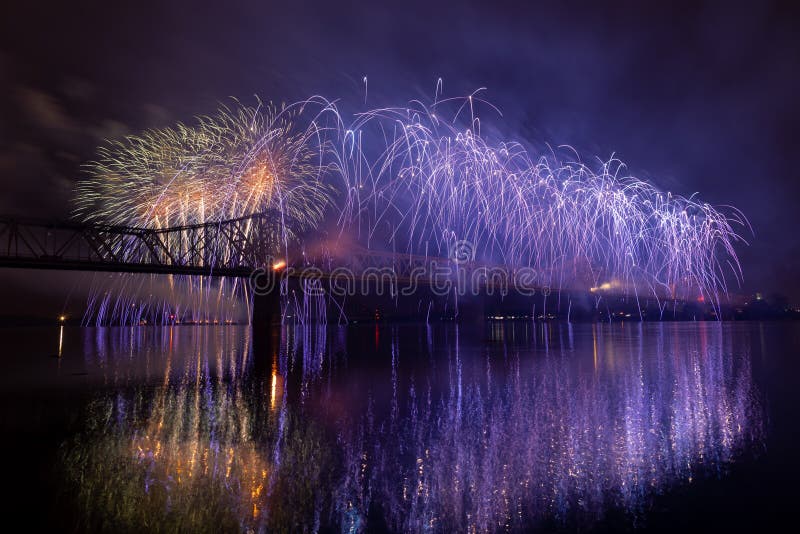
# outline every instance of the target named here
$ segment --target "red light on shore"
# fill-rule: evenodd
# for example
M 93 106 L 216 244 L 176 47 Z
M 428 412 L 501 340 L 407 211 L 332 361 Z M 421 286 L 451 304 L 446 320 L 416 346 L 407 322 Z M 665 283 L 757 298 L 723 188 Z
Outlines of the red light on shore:
M 279 261 L 278 261 L 272 265 L 272 270 L 274 271 L 278 271 L 286 267 L 286 261 L 282 260 L 281 260 Z

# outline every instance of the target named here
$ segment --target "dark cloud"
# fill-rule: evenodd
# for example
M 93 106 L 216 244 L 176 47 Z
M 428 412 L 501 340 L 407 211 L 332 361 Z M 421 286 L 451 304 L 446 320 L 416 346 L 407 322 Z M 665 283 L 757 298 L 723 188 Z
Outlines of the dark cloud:
M 31 121 L 31 126 L 42 132 L 54 132 L 58 134 L 64 133 L 68 134 L 75 130 L 76 126 L 64 113 L 60 105 L 54 97 L 40 90 L 22 86 L 17 89 L 17 103 L 23 111 L 26 119 Z

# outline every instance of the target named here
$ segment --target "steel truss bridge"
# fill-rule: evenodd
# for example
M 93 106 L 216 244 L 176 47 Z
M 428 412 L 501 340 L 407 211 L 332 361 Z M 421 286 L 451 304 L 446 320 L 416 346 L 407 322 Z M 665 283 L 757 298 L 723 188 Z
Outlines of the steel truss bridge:
M 220 222 L 165 228 L 142 228 L 94 223 L 65 222 L 53 223 L 4 217 L 0 217 L 0 267 L 189 275 L 247 277 L 257 268 L 267 263 L 267 236 L 275 233 L 274 218 L 259 214 Z
M 49 222 L 0 216 L 0 267 L 15 268 L 183 275 L 248 278 L 261 269 L 269 273 L 276 258 L 283 258 L 285 254 L 270 255 L 281 241 L 281 231 L 275 214 L 263 213 L 223 221 L 166 228 L 143 228 L 87 222 Z M 376 280 L 384 284 L 388 275 L 396 287 L 432 285 L 450 277 L 445 275 L 437 280 L 431 275 L 439 268 L 456 266 L 452 259 L 447 258 L 378 251 L 358 248 L 347 251 L 345 257 L 309 257 L 301 253 L 291 254 L 297 261 L 290 260 L 286 271 L 280 274 L 293 278 L 339 279 L 342 269 L 346 270 L 352 281 Z M 484 269 L 479 286 L 490 291 L 519 289 L 515 270 L 470 261 L 458 263 L 459 270 L 472 274 Z M 532 285 L 541 290 L 544 280 L 526 279 L 524 289 L 530 290 Z M 589 291 L 584 289 L 561 287 L 558 292 Z M 684 300 L 679 297 L 665 295 L 664 300 Z M 603 294 L 611 297 L 618 292 L 610 291 Z
M 249 277 L 258 269 L 269 269 L 274 259 L 269 253 L 279 241 L 280 229 L 274 224 L 275 214 L 258 214 L 217 222 L 166 228 L 142 228 L 95 223 L 61 222 L 55 223 L 6 217 L 0 217 L 0 267 L 64 270 L 96 271 L 230 277 Z M 290 262 L 291 276 L 312 276 L 324 279 L 336 274 L 338 268 L 345 268 L 354 276 L 382 276 L 391 271 L 397 282 L 427 282 L 419 273 L 429 274 L 433 268 L 453 265 L 451 259 L 362 249 L 353 249 L 343 258 L 324 257 L 312 258 L 297 254 L 301 262 Z M 481 267 L 471 262 L 460 266 L 473 270 Z M 493 285 L 496 281 L 488 277 L 483 285 Z

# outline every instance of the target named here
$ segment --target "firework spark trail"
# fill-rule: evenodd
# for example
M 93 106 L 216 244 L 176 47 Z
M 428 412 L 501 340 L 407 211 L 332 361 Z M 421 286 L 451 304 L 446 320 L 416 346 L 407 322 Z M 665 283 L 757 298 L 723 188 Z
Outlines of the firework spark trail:
M 657 297 L 684 291 L 683 296 L 707 296 L 718 302 L 718 295 L 727 291 L 726 276 L 740 280 L 741 271 L 733 245 L 742 240 L 733 225 L 749 228 L 743 214 L 732 208 L 716 208 L 691 198 L 664 193 L 640 180 L 624 175 L 624 164 L 613 158 L 594 170 L 579 161 L 562 161 L 554 154 L 534 159 L 520 143 L 491 144 L 473 128 L 459 129 L 420 104 L 416 107 L 380 109 L 361 114 L 354 125 L 345 130 L 342 159 L 352 164 L 353 171 L 341 175 L 346 178 L 355 177 L 358 182 L 346 182 L 348 223 L 369 228 L 368 245 L 387 221 L 392 227 L 388 237 L 395 249 L 419 253 L 422 249 L 443 256 L 456 241 L 467 241 L 474 244 L 477 256 L 511 266 L 531 266 L 548 279 L 546 284 L 560 287 L 566 276 L 576 282 L 613 281 L 626 291 L 644 289 Z M 362 131 L 394 132 L 382 151 L 360 147 L 347 149 L 346 139 L 360 140 Z M 365 160 L 373 160 L 366 177 L 354 170 Z M 590 271 L 589 280 L 574 279 L 580 269 Z M 363 154 L 370 151 L 379 153 L 374 159 Z
M 332 196 L 322 182 L 320 152 L 313 149 L 317 133 L 315 126 L 300 126 L 296 119 L 300 113 L 292 107 L 279 109 L 271 105 L 250 107 L 235 102 L 231 107 L 223 106 L 215 116 L 198 117 L 196 126 L 177 125 L 112 142 L 99 150 L 98 160 L 88 165 L 89 177 L 79 183 L 76 198 L 76 214 L 86 220 L 136 227 L 166 228 L 221 221 L 257 213 L 275 213 L 282 223 L 274 225 L 274 235 L 261 237 L 278 251 L 278 244 L 296 240 L 300 233 L 315 226 L 320 222 Z M 179 320 L 208 320 L 210 311 L 212 316 L 231 294 L 247 299 L 247 288 L 238 280 L 217 280 L 170 276 L 174 300 L 186 300 L 178 296 L 195 293 L 194 303 Z M 126 310 L 143 306 L 140 300 L 134 299 L 126 281 L 118 290 L 92 299 L 97 305 L 90 315 L 102 322 L 126 322 L 141 318 L 141 313 L 131 314 Z M 166 305 L 156 305 L 148 315 L 161 323 L 176 314 Z M 177 233 L 175 248 L 189 248 Z M 109 306 L 109 300 L 117 300 L 116 304 Z
M 626 175 L 623 163 L 613 157 L 592 168 L 568 148 L 535 156 L 519 142 L 494 142 L 481 135 L 475 106 L 483 102 L 476 93 L 462 99 L 441 99 L 439 86 L 432 106 L 416 101 L 404 108 L 381 108 L 358 114 L 348 124 L 334 103 L 318 96 L 279 109 L 271 106 L 248 107 L 238 102 L 221 108 L 216 115 L 199 117 L 195 126 L 180 125 L 125 138 L 100 149 L 98 160 L 88 166 L 90 177 L 78 184 L 77 213 L 85 219 L 117 224 L 163 228 L 218 221 L 264 212 L 275 213 L 276 224 L 271 240 L 283 254 L 318 227 L 333 210 L 335 225 L 326 224 L 328 236 L 347 234 L 367 248 L 446 257 L 456 242 L 471 242 L 476 259 L 515 268 L 530 267 L 540 274 L 540 283 L 556 288 L 592 287 L 607 283 L 627 294 L 650 294 L 658 299 L 704 295 L 717 305 L 731 275 L 738 283 L 742 272 L 733 246 L 742 239 L 733 227 L 749 228 L 746 218 L 736 208 L 720 207 L 658 190 L 652 185 Z M 209 281 L 177 278 L 174 291 L 195 291 L 205 296 L 204 306 L 217 309 L 224 295 L 248 296 L 243 283 L 223 280 L 216 286 Z M 103 309 L 126 308 L 128 297 L 119 293 L 117 306 Z M 459 126 L 459 116 L 469 112 L 469 127 Z M 441 111 L 458 105 L 451 121 Z M 169 305 L 154 306 L 167 314 Z

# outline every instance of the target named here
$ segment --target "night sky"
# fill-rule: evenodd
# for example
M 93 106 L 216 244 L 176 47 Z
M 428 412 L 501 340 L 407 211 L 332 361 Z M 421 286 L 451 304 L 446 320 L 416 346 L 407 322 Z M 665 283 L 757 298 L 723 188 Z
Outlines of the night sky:
M 414 98 L 432 100 L 438 77 L 443 79 L 445 96 L 462 96 L 486 86 L 485 97 L 503 111 L 502 118 L 485 111 L 482 116 L 501 136 L 533 144 L 572 145 L 587 160 L 615 155 L 627 163 L 629 172 L 666 190 L 689 196 L 695 192 L 711 204 L 731 204 L 741 209 L 753 224 L 754 236 L 743 230 L 751 245 L 738 248 L 746 279 L 741 292 L 783 293 L 800 305 L 800 231 L 797 227 L 800 188 L 795 158 L 800 150 L 800 37 L 799 10 L 764 2 L 737 9 L 727 2 L 681 6 L 671 2 L 591 3 L 486 2 L 479 4 L 434 1 L 414 2 L 262 2 L 236 6 L 231 2 L 185 2 L 20 2 L 2 9 L 0 33 L 0 213 L 62 219 L 70 213 L 70 194 L 84 163 L 104 140 L 212 112 L 229 97 L 291 102 L 316 94 L 341 100 L 340 109 L 349 113 L 365 110 L 363 76 L 368 76 L 367 107 L 402 105 Z M 65 302 L 77 311 L 82 304 L 71 292 L 77 278 L 93 276 L 61 273 L 28 273 L 0 271 L 2 301 L 30 295 L 20 306 L 34 308 Z

